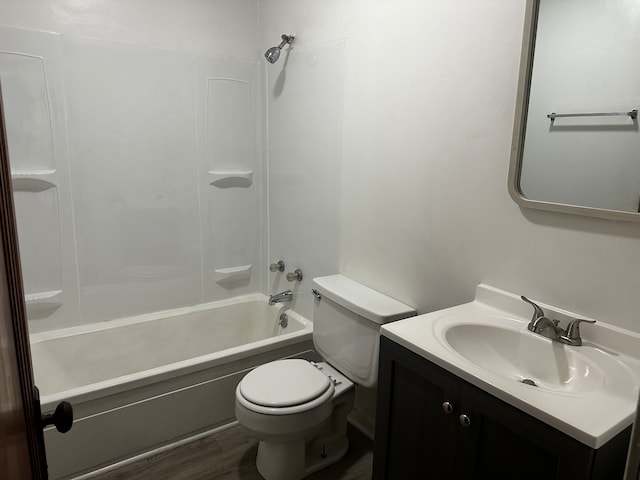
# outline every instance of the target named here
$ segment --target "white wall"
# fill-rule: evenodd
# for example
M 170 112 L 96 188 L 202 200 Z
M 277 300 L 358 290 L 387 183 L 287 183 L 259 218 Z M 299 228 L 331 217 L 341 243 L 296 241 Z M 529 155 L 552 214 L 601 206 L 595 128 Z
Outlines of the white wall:
M 507 194 L 507 179 L 525 1 L 499 0 L 480 2 L 469 0 L 400 1 L 382 0 L 338 0 L 319 2 L 311 0 L 271 0 L 259 3 L 263 45 L 270 47 L 283 31 L 296 33 L 296 50 L 309 51 L 338 42 L 345 43 L 343 128 L 342 134 L 339 254 L 330 249 L 325 262 L 351 277 L 426 312 L 472 300 L 476 283 L 483 282 L 640 332 L 636 299 L 640 286 L 640 225 L 520 209 Z M 279 236 L 275 247 L 272 222 L 271 251 L 311 254 L 308 245 L 301 245 L 295 235 Z M 269 123 L 319 118 L 323 111 L 308 112 L 293 102 Z M 310 205 L 299 202 L 294 207 L 299 231 L 313 228 L 313 216 L 303 217 L 302 210 L 324 208 L 318 203 Z M 271 177 L 270 192 L 272 206 L 284 181 Z M 324 89 L 327 72 L 306 87 L 310 92 Z M 325 273 L 316 263 L 305 272 L 309 277 Z M 273 169 L 283 159 L 274 157 L 273 138 L 269 160 Z M 286 157 L 286 138 L 277 147 L 281 158 Z M 333 246 L 335 230 L 330 229 L 325 240 Z M 311 170 L 316 159 L 312 154 L 305 165 Z M 300 146 L 292 142 L 292 158 Z M 313 246 L 322 245 L 322 239 L 315 237 Z M 329 191 L 335 187 L 328 182 L 323 187 Z M 282 97 L 290 94 L 285 86 Z
M 0 2 L 0 74 L 8 104 L 9 139 L 31 332 L 41 331 L 211 301 L 263 289 L 262 225 L 266 200 L 262 186 L 260 77 L 256 58 L 257 6 L 255 2 L 193 1 L 183 2 Z M 229 269 L 250 267 L 249 274 L 225 280 Z M 228 175 L 231 170 L 251 179 L 235 178 L 211 185 L 221 174 Z M 33 186 L 33 178 L 41 180 L 40 191 Z

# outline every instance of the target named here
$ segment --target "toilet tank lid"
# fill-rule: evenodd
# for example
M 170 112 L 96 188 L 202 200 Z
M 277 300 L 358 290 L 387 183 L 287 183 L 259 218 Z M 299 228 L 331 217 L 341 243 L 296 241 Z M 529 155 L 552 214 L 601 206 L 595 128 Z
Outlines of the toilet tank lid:
M 415 309 L 377 291 L 363 285 L 341 274 L 331 275 L 332 276 L 317 277 L 313 279 L 313 287 L 322 295 L 353 312 L 378 324 L 382 324 L 417 315 Z

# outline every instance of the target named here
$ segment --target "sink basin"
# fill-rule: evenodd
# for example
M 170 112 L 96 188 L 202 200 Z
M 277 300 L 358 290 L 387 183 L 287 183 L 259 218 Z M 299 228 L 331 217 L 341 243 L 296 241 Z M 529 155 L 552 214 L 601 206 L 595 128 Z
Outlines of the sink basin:
M 531 386 L 549 390 L 569 392 L 583 392 L 603 388 L 606 378 L 603 369 L 597 365 L 603 362 L 609 366 L 610 362 L 604 354 L 596 355 L 595 359 L 589 358 L 576 349 L 531 333 L 501 326 L 482 324 L 456 324 L 444 330 L 444 341 L 457 353 L 473 364 L 497 374 Z

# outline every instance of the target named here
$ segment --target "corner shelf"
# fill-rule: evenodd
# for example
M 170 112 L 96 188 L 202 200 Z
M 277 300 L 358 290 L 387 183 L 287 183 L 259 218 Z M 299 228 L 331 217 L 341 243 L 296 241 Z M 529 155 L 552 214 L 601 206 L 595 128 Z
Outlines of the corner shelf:
M 56 310 L 62 306 L 61 298 L 62 294 L 62 290 L 56 290 L 52 291 L 26 294 L 25 299 L 27 314 L 30 319 L 38 319 L 46 317 L 52 314 Z
M 209 185 L 221 188 L 239 187 L 243 187 L 245 188 L 251 186 L 253 182 L 253 170 L 214 170 L 208 172 L 209 178 Z
M 214 269 L 214 278 L 216 283 L 228 283 L 247 278 L 251 277 L 252 264 L 220 269 Z
M 34 171 L 11 171 L 12 180 L 13 188 L 16 191 L 41 192 L 56 187 L 55 181 L 55 170 L 38 170 Z

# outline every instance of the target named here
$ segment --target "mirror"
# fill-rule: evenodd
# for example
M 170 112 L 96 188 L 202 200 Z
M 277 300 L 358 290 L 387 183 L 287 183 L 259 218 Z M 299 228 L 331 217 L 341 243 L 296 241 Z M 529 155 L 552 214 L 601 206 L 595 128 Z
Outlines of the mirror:
M 527 0 L 525 25 L 509 176 L 509 191 L 513 199 L 524 207 L 640 222 L 640 135 L 637 112 L 640 107 L 640 64 L 637 60 L 640 49 L 640 4 L 635 0 Z

